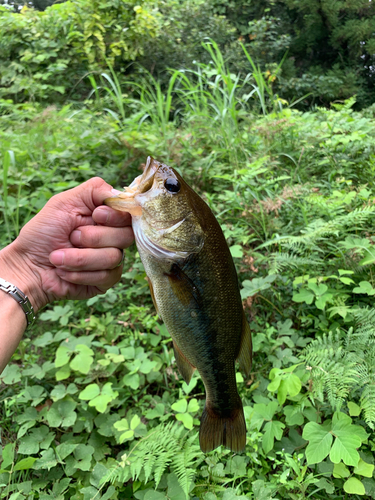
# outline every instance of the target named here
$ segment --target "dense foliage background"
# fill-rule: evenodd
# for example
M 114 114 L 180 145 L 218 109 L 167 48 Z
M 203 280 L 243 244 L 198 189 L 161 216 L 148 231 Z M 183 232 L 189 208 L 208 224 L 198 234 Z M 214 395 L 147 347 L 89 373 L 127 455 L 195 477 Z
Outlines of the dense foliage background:
M 199 451 L 197 435 L 205 390 L 197 373 L 187 387 L 177 372 L 171 340 L 153 307 L 143 269 L 135 247 L 127 251 L 122 282 L 104 296 L 84 302 L 61 302 L 44 309 L 0 378 L 0 499 L 78 500 L 105 499 L 174 500 L 197 499 L 338 499 L 375 498 L 374 464 L 375 434 L 375 285 L 374 270 L 375 152 L 372 60 L 373 2 L 257 1 L 183 1 L 81 0 L 54 4 L 38 1 L 0 6 L 0 144 L 1 194 L 0 243 L 5 246 L 52 195 L 74 186 L 97 174 L 118 188 L 134 179 L 149 154 L 174 166 L 209 204 L 222 225 L 237 267 L 244 307 L 254 336 L 254 363 L 250 380 L 236 374 L 248 426 L 246 451 L 237 455 L 220 448 L 206 455 Z

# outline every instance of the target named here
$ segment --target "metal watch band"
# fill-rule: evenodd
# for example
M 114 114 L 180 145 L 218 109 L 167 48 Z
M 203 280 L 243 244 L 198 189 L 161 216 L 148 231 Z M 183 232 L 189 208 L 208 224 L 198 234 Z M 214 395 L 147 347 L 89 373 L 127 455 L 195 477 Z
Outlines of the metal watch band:
M 27 324 L 27 328 L 33 324 L 36 317 L 35 316 L 33 307 L 30 301 L 26 295 L 16 286 L 5 280 L 0 277 L 0 289 L 9 295 L 15 300 L 19 303 L 24 312 L 26 316 Z

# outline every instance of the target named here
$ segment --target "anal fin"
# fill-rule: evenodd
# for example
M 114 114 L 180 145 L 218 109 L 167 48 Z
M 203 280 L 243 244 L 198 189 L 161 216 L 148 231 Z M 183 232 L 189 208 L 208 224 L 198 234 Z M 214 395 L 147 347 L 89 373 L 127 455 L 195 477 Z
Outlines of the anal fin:
M 238 359 L 240 365 L 240 369 L 248 376 L 249 376 L 251 370 L 252 362 L 252 341 L 250 328 L 247 321 L 244 311 L 243 310 L 242 329 L 241 342 L 240 351 L 237 359 Z
M 188 385 L 190 381 L 195 368 L 187 359 L 182 353 L 175 342 L 173 342 L 174 352 L 174 353 L 176 360 L 177 366 L 183 378 Z

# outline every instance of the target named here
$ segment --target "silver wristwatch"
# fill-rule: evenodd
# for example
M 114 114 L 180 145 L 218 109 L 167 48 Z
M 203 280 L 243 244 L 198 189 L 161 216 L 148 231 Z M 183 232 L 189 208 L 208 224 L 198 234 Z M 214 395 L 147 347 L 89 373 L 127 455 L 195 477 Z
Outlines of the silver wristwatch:
M 35 318 L 34 309 L 27 296 L 16 286 L 5 280 L 0 277 L 0 289 L 9 295 L 15 300 L 19 303 L 24 312 L 26 316 L 27 323 L 27 327 L 31 326 L 34 322 Z

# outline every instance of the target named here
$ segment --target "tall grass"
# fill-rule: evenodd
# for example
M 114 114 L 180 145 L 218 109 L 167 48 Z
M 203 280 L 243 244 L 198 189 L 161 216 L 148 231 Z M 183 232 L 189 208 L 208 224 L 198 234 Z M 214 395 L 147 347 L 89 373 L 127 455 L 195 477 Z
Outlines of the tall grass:
M 208 137 L 216 146 L 205 163 L 207 168 L 215 161 L 222 159 L 228 160 L 231 166 L 238 169 L 251 155 L 248 149 L 248 139 L 244 137 L 241 122 L 252 113 L 256 115 L 260 112 L 264 115 L 280 112 L 287 102 L 281 99 L 273 92 L 272 83 L 280 72 L 285 56 L 272 75 L 264 73 L 255 63 L 246 48 L 241 45 L 250 64 L 250 71 L 244 76 L 232 73 L 217 43 L 211 39 L 201 44 L 211 57 L 210 64 L 196 63 L 195 69 L 185 69 L 171 70 L 167 87 L 163 88 L 158 80 L 148 73 L 138 81 L 125 81 L 121 83 L 110 65 L 108 72 L 100 73 L 101 85 L 98 85 L 94 75 L 89 76 L 97 101 L 102 97 L 100 91 L 104 91 L 112 106 L 103 108 L 120 124 L 122 129 L 129 128 L 130 122 L 136 120 L 140 129 L 150 123 L 154 125 L 160 138 L 158 155 L 162 155 L 167 162 L 170 158 L 175 142 L 175 126 L 182 122 L 206 131 Z M 122 92 L 122 85 L 127 87 L 131 96 Z M 128 109 L 132 112 L 127 116 Z
M 3 184 L 1 202 L 2 200 L 2 209 L 9 244 L 13 239 L 13 238 L 19 234 L 19 202 L 21 191 L 21 183 L 18 183 L 16 196 L 13 209 L 12 211 L 9 206 L 8 178 L 10 174 L 10 167 L 15 168 L 15 155 L 13 150 L 6 150 L 3 156 L 2 166 L 3 174 Z

